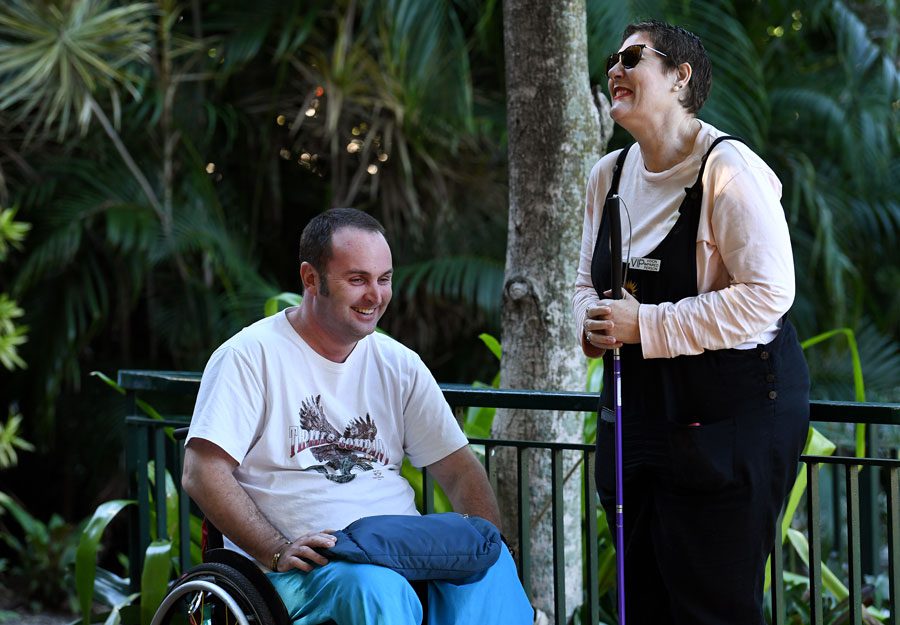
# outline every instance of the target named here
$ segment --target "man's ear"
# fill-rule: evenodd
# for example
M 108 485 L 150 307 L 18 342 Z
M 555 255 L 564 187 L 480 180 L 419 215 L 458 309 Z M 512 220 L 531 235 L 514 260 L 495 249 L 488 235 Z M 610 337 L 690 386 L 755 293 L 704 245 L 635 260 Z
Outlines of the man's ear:
M 320 276 L 316 269 L 308 262 L 302 262 L 300 268 L 300 278 L 304 296 L 317 294 L 320 278 Z

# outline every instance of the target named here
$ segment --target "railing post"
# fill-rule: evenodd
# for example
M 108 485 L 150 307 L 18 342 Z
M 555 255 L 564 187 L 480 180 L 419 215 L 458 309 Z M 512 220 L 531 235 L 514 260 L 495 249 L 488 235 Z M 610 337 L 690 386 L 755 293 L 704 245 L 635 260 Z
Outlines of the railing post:
M 425 514 L 430 514 L 434 512 L 434 490 L 435 482 L 433 477 L 426 467 L 421 468 L 422 478 L 423 507 Z
M 889 486 L 887 494 L 887 525 L 889 592 L 892 607 L 890 617 L 890 625 L 900 625 L 900 612 L 897 608 L 900 604 L 897 593 L 900 592 L 900 555 L 898 551 L 900 547 L 900 469 L 895 467 L 887 469 L 889 474 Z
M 861 625 L 862 621 L 861 606 L 861 579 L 862 575 L 860 547 L 860 508 L 859 477 L 860 469 L 858 465 L 847 465 L 846 470 L 846 485 L 848 528 L 848 562 L 849 584 L 849 612 L 851 625 Z M 873 469 L 870 465 L 867 469 Z
M 811 460 L 807 463 L 807 496 L 808 518 L 809 550 L 810 604 L 810 625 L 824 625 L 822 592 L 823 594 L 822 572 L 821 529 L 819 483 L 818 477 L 819 463 Z
M 162 427 L 153 427 L 152 432 L 154 459 L 154 491 L 156 518 L 156 535 L 158 540 L 164 540 L 170 538 L 168 534 L 167 501 L 167 494 L 165 432 Z
M 554 603 L 554 613 L 556 625 L 566 625 L 565 572 L 565 542 L 563 489 L 564 491 L 563 468 L 563 451 L 559 449 L 551 449 L 551 456 L 552 539 L 553 555 Z
M 180 487 L 181 476 L 184 463 L 184 448 L 183 441 L 176 439 L 174 445 L 175 458 L 174 463 L 175 474 L 172 478 L 176 480 L 176 488 L 178 495 L 178 521 L 179 561 L 182 573 L 191 567 L 190 500 L 184 489 Z
M 531 449 L 519 447 L 517 451 L 517 471 L 518 529 L 519 543 L 518 547 L 519 563 L 519 569 L 522 583 L 527 596 L 531 599 L 532 595 L 531 588 L 531 519 L 529 466 Z
M 869 466 L 861 473 L 860 494 L 860 522 L 863 529 L 861 533 L 861 561 L 863 574 L 876 574 L 879 565 L 880 539 L 879 486 L 879 467 Z M 866 456 L 870 458 L 878 458 L 879 440 L 878 425 L 869 423 L 866 427 Z
M 495 494 L 497 491 L 497 473 L 494 461 L 494 447 L 486 444 L 484 454 L 484 466 L 491 489 Z
M 832 542 L 832 550 L 836 553 L 841 553 L 843 549 L 842 544 L 842 520 L 840 503 L 842 499 L 840 485 L 842 481 L 838 478 L 840 467 L 836 465 L 827 465 L 826 470 L 829 472 L 832 495 L 831 502 L 832 524 L 833 541 Z
M 142 472 L 139 467 L 146 467 L 147 445 L 144 429 L 128 422 L 127 417 L 136 415 L 136 399 L 134 391 L 127 391 L 126 396 L 125 453 L 125 464 L 128 498 L 136 502 L 136 509 L 127 512 L 131 520 L 129 524 L 129 583 L 131 592 L 137 592 L 140 587 L 140 575 L 144 555 L 148 543 L 146 539 L 149 535 L 149 504 L 147 500 L 148 492 L 145 479 L 146 468 Z
M 594 624 L 599 622 L 599 611 L 598 572 L 599 560 L 597 538 L 597 496 L 594 475 L 594 451 L 589 451 L 583 452 L 584 488 L 585 529 L 584 534 L 587 577 L 585 596 L 585 603 L 588 623 Z

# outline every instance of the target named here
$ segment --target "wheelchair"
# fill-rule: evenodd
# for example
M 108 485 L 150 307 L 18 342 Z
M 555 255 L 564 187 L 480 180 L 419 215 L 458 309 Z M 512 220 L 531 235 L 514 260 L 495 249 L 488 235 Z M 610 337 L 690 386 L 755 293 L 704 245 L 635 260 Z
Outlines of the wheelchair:
M 151 625 L 291 625 L 291 620 L 282 600 L 264 572 L 253 561 L 241 554 L 225 548 L 222 534 L 208 519 L 204 519 L 201 550 L 204 562 L 187 570 L 175 581 L 151 620 Z M 427 622 L 427 584 L 423 582 L 411 582 L 423 608 L 423 623 Z M 188 428 L 180 428 L 174 432 L 176 439 L 185 439 Z M 335 625 L 331 620 L 319 625 Z
M 252 560 L 234 551 L 220 547 L 204 549 L 204 562 L 191 568 L 177 579 L 155 613 L 150 625 L 291 625 L 291 620 L 281 599 L 271 582 Z M 427 585 L 423 582 L 411 582 L 423 607 L 423 623 L 427 622 Z M 205 534 L 216 536 L 209 542 L 221 544 L 221 535 L 204 520 L 204 528 L 211 528 Z M 320 625 L 335 625 L 331 620 Z
M 291 621 L 280 597 L 271 582 L 253 561 L 234 551 L 218 546 L 204 550 L 203 563 L 192 567 L 177 579 L 155 613 L 150 625 L 290 625 Z M 211 543 L 221 545 L 221 535 L 204 521 L 205 535 L 218 535 Z

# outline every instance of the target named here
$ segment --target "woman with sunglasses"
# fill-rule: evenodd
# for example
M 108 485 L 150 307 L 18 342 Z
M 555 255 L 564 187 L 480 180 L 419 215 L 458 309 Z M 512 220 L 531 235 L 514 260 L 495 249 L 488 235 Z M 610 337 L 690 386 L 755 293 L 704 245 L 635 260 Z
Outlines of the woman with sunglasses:
M 573 305 L 582 348 L 587 357 L 605 357 L 604 380 L 597 440 L 597 488 L 615 536 L 615 473 L 611 351 L 618 347 L 621 355 L 624 493 L 625 605 L 628 625 L 682 625 L 763 624 L 762 606 L 765 562 L 773 546 L 775 523 L 793 479 L 808 427 L 808 372 L 794 329 L 785 317 L 794 297 L 794 272 L 788 228 L 780 202 L 781 185 L 773 172 L 747 145 L 695 117 L 710 91 L 711 65 L 701 41 L 688 31 L 662 22 L 650 21 L 627 26 L 620 50 L 608 58 L 607 69 L 612 118 L 633 136 L 635 144 L 604 156 L 592 170 L 588 184 L 582 244 Z M 621 198 L 622 258 L 611 259 L 609 222 L 603 206 L 613 195 Z M 624 262 L 625 280 L 624 299 L 611 300 L 611 262 Z

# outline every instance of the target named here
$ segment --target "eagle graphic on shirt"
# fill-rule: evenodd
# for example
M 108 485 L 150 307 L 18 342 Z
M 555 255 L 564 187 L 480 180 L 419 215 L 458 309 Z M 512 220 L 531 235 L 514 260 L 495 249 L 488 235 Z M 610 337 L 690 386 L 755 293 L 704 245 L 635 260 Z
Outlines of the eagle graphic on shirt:
M 368 413 L 363 417 L 356 417 L 345 426 L 342 432 L 332 425 L 327 418 L 321 402 L 321 395 L 306 398 L 302 403 L 299 413 L 299 426 L 290 427 L 291 458 L 308 449 L 319 464 L 306 467 L 303 471 L 317 471 L 332 482 L 345 483 L 354 479 L 357 472 L 374 470 L 373 463 L 390 464 L 384 443 L 377 435 L 377 427 Z

